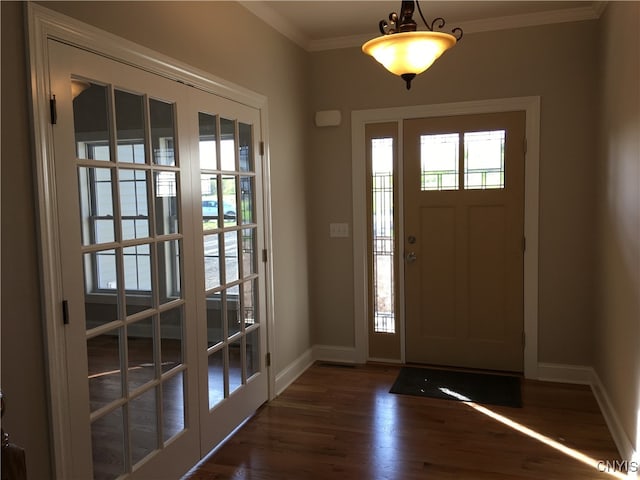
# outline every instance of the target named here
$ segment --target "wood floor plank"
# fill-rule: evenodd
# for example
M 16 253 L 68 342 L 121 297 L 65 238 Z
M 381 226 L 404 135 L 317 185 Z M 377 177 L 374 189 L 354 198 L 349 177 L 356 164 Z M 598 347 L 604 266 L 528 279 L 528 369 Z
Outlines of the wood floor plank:
M 588 479 L 615 478 L 597 471 L 596 461 L 620 459 L 615 446 L 589 387 L 524 380 L 522 390 L 523 408 L 484 406 L 490 411 L 591 458 L 593 463 L 588 465 L 461 402 L 392 394 L 388 393 L 399 371 L 397 366 L 368 365 L 349 368 L 316 363 L 277 398 L 265 406 L 213 455 L 185 476 L 185 480 L 239 479 L 263 480 L 386 479 L 392 480 L 439 479 L 475 480 Z

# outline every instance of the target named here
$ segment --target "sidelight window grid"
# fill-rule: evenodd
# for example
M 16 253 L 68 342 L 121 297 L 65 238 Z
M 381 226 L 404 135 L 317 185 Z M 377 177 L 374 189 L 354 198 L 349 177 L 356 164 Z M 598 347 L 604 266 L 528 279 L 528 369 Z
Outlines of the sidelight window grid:
M 372 272 L 374 333 L 396 333 L 395 281 L 394 263 L 395 255 L 394 228 L 394 185 L 393 152 L 393 138 L 373 138 L 371 142 L 371 187 L 372 229 L 371 233 L 372 245 Z

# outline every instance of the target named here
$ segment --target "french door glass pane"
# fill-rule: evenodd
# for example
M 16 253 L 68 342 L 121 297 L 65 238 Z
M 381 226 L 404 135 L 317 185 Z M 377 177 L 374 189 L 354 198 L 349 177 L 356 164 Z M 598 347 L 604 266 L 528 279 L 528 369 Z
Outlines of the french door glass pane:
M 216 116 L 200 112 L 198 115 L 199 121 L 199 148 L 200 168 L 204 170 L 218 170 L 217 150 Z
M 175 144 L 174 109 L 173 104 L 154 99 L 150 99 L 149 104 L 153 163 L 157 165 L 172 166 L 176 165 Z
M 184 371 L 180 371 L 168 379 L 163 381 L 162 386 L 163 436 L 163 440 L 166 442 L 179 433 L 185 428 L 185 403 L 184 398 L 185 394 L 184 381 Z
M 128 364 L 128 383 L 129 393 L 148 382 L 156 378 L 155 358 L 154 323 L 151 317 L 128 325 L 127 330 Z
M 254 177 L 242 176 L 240 178 L 240 182 L 241 222 L 243 224 L 247 224 L 254 223 Z
M 235 152 L 235 121 L 222 118 L 220 119 L 221 141 L 220 147 L 221 151 L 221 170 L 228 171 L 236 171 Z
M 220 215 L 219 212 L 220 209 L 218 203 L 218 182 L 219 176 L 215 174 L 202 174 L 201 177 L 202 213 L 203 221 L 203 230 L 209 230 L 218 228 Z
M 132 163 L 145 164 L 144 134 L 144 100 L 143 96 L 130 93 L 118 90 L 115 90 L 115 105 L 117 148 L 117 157 L 119 162 L 124 163 Z
M 124 424 L 123 408 L 120 407 L 94 421 L 91 426 L 92 453 L 95 480 L 111 480 L 115 479 L 125 472 Z
M 149 454 L 158 448 L 157 418 L 158 414 L 157 409 L 157 397 L 156 388 L 152 388 L 135 398 L 129 401 L 129 433 L 131 445 L 131 454 L 132 464 L 135 465 L 143 459 Z
M 257 300 L 256 279 L 243 283 L 243 293 L 242 316 L 245 328 L 248 328 L 258 322 L 257 313 Z
M 125 295 L 126 311 L 127 315 L 131 315 L 153 307 L 152 271 L 151 268 L 151 247 L 148 243 L 136 246 L 126 247 L 123 250 L 124 278 L 125 282 Z
M 178 179 L 178 173 L 169 171 L 155 171 L 154 173 L 156 224 L 156 235 L 166 235 L 173 234 L 178 232 L 179 210 L 177 193 Z
M 224 225 L 225 227 L 237 225 L 237 213 L 236 180 L 237 177 L 233 176 L 222 176 L 222 191 L 223 197 L 222 216 L 224 220 Z
M 233 393 L 237 389 L 242 386 L 242 338 L 239 339 L 229 344 L 228 348 L 229 360 L 229 394 Z
M 224 371 L 223 348 L 208 354 L 208 388 L 209 408 L 211 409 L 225 398 L 224 378 L 225 380 Z
M 182 297 L 181 273 L 180 269 L 181 261 L 181 240 L 172 240 L 157 243 L 157 254 L 159 303 L 163 304 Z
M 122 240 L 145 238 L 149 236 L 148 181 L 147 173 L 142 170 L 119 169 L 120 208 L 122 219 Z
M 249 379 L 260 370 L 260 355 L 259 334 L 259 330 L 254 330 L 246 334 L 246 378 Z
M 183 360 L 183 308 L 180 307 L 160 313 L 161 357 L 161 370 L 164 373 L 182 364 Z
M 420 135 L 420 142 L 421 174 L 421 190 L 425 191 L 432 190 L 458 190 L 459 180 L 459 133 L 452 133 L 450 134 L 442 134 Z
M 242 172 L 249 172 L 254 170 L 254 165 L 252 147 L 253 141 L 252 130 L 252 126 L 241 122 L 238 123 L 239 136 L 239 170 Z
M 242 229 L 242 247 L 243 269 L 243 278 L 245 278 L 256 273 L 256 255 L 255 244 L 256 240 L 255 235 L 255 228 Z
M 112 169 L 108 168 L 78 167 L 78 174 L 79 200 L 80 205 L 82 244 L 86 246 L 96 244 L 112 242 L 115 240 L 115 225 L 113 215 L 114 209 L 113 205 L 112 180 Z
M 85 293 L 84 297 L 86 330 L 88 330 L 119 319 L 119 308 L 120 300 L 117 287 L 118 281 L 115 250 L 106 250 L 83 254 L 83 262 Z
M 207 321 L 207 346 L 211 347 L 219 343 L 223 340 L 222 304 L 222 292 L 216 292 L 211 294 L 207 295 L 206 299 Z
M 232 231 L 224 233 L 224 245 L 225 267 L 225 281 L 227 284 L 235 281 L 239 279 L 238 250 L 238 231 Z
M 218 234 L 205 235 L 203 240 L 204 246 L 205 283 L 205 290 L 209 290 L 217 287 L 221 285 L 220 265 L 219 236 Z
M 464 189 L 499 189 L 505 187 L 504 155 L 505 139 L 505 130 L 497 130 L 495 131 L 469 132 L 464 134 L 465 162 L 464 166 L 465 182 Z
M 228 337 L 230 337 L 241 331 L 240 306 L 240 289 L 239 285 L 232 286 L 226 290 L 226 311 L 228 330 Z
M 73 103 L 74 129 L 75 135 L 76 153 L 77 159 L 111 161 L 109 142 L 111 137 L 110 133 L 108 87 L 79 80 L 72 80 L 71 85 L 74 98 Z
M 121 366 L 121 356 L 120 347 L 122 340 L 122 329 L 118 328 L 101 335 L 87 339 L 88 375 L 90 402 L 91 411 L 95 411 L 122 397 L 122 388 L 123 374 Z

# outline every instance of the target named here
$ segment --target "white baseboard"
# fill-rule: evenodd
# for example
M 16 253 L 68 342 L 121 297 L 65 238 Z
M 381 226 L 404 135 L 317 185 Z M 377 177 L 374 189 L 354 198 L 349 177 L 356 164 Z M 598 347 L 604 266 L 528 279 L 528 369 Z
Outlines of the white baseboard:
M 538 380 L 589 385 L 599 406 L 608 428 L 620 455 L 623 460 L 631 461 L 638 458 L 639 453 L 634 451 L 633 445 L 623 428 L 618 416 L 599 376 L 593 367 L 586 366 L 544 363 L 538 364 Z M 631 476 L 631 472 L 629 478 L 636 478 Z
M 276 396 L 281 394 L 284 390 L 312 365 L 315 360 L 312 347 L 310 348 L 276 375 L 275 382 L 275 390 Z
M 599 376 L 595 370 L 593 371 L 591 386 L 593 392 L 614 441 L 623 460 L 631 461 L 638 458 L 638 452 L 634 452 L 634 446 L 624 430 L 617 414 Z
M 544 363 L 539 363 L 537 380 L 565 383 L 591 385 L 593 377 L 594 371 L 592 367 L 575 365 Z
M 356 364 L 356 351 L 355 347 L 327 346 L 329 345 L 314 345 L 313 350 L 313 354 L 314 360 L 319 361 L 348 364 Z

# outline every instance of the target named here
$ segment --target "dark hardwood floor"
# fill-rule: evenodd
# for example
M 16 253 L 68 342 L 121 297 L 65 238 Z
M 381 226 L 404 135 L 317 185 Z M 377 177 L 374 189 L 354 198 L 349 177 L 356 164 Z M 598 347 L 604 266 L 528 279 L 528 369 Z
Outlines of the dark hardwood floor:
M 220 448 L 186 475 L 185 480 L 241 479 L 254 480 L 280 480 L 349 479 L 368 480 L 457 479 L 462 480 L 579 479 L 624 478 L 622 474 L 613 475 L 598 471 L 598 461 L 620 459 L 590 387 L 523 380 L 523 408 L 485 406 L 476 408 L 463 402 L 390 394 L 389 390 L 400 367 L 371 365 L 350 367 L 315 364 L 277 398 L 265 406 Z

